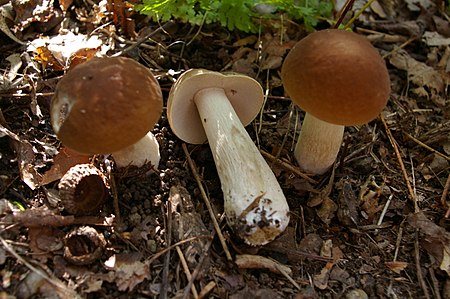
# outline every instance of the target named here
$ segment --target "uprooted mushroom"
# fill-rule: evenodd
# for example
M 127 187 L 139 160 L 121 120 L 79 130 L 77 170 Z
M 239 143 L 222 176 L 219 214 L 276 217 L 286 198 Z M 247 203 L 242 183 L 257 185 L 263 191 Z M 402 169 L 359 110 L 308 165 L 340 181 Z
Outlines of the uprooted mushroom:
M 250 245 L 263 245 L 273 240 L 287 227 L 289 220 L 289 208 L 285 197 L 272 171 L 263 158 L 244 127 L 254 119 L 260 110 L 263 102 L 263 91 L 258 82 L 247 76 L 236 74 L 225 75 L 220 73 L 199 69 L 194 69 L 186 72 L 180 77 L 172 87 L 169 95 L 167 111 L 169 123 L 174 133 L 181 139 L 188 143 L 201 144 L 207 140 L 211 149 L 219 176 L 224 197 L 224 205 L 227 221 L 237 235 Z

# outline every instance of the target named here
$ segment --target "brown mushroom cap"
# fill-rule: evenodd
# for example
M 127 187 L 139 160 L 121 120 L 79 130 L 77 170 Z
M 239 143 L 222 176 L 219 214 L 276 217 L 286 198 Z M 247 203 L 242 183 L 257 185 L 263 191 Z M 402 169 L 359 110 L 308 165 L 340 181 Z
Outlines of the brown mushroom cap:
M 230 73 L 224 74 L 212 71 L 201 69 L 191 69 L 182 74 L 172 87 L 168 98 L 167 109 L 168 120 L 172 130 L 178 137 L 188 143 L 197 144 L 201 144 L 208 140 L 196 106 L 194 102 L 194 97 L 197 92 L 203 89 L 212 88 L 222 88 L 244 127 L 248 125 L 256 116 L 259 112 L 263 104 L 264 96 L 262 88 L 257 81 L 247 76 L 235 73 Z
M 79 65 L 68 72 L 58 83 L 51 106 L 51 122 L 54 130 L 61 142 L 70 148 L 78 152 L 88 154 L 104 154 L 114 152 L 133 144 L 142 138 L 146 133 L 152 129 L 162 113 L 162 94 L 158 83 L 150 70 L 130 58 L 120 57 L 95 58 Z
M 284 87 L 294 102 L 305 111 L 324 121 L 339 125 L 349 125 L 364 124 L 377 117 L 386 104 L 390 93 L 390 79 L 385 63 L 378 52 L 367 39 L 352 32 L 335 29 L 329 29 L 310 34 L 295 45 L 288 54 L 283 64 L 281 72 Z

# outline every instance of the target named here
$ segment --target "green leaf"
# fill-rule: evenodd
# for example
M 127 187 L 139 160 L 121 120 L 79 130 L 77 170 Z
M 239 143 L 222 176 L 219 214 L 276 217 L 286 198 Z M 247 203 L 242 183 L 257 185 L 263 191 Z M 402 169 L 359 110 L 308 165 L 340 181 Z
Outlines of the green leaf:
M 330 1 L 316 0 L 224 0 L 143 0 L 142 4 L 136 5 L 135 9 L 141 13 L 150 16 L 153 20 L 166 21 L 172 18 L 178 19 L 192 24 L 199 25 L 203 22 L 207 24 L 216 22 L 231 30 L 237 29 L 246 32 L 257 32 L 257 26 L 254 21 L 259 17 L 270 18 L 278 17 L 274 14 L 258 15 L 253 8 L 258 4 L 267 4 L 273 6 L 276 13 L 286 13 L 291 19 L 303 22 L 308 30 L 312 30 L 317 25 L 319 17 L 324 17 L 329 16 L 333 8 Z

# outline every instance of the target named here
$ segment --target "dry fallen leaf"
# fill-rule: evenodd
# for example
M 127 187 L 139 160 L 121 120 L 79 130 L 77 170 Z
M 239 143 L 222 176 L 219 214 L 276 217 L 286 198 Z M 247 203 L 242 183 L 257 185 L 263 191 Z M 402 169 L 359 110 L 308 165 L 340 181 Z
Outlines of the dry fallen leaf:
M 33 23 L 44 23 L 48 22 L 57 15 L 55 8 L 52 1 L 48 0 L 24 0 L 22 1 L 12 1 L 15 13 L 15 22 L 16 26 L 15 31 L 20 32 L 22 31 Z
M 437 225 L 427 218 L 423 212 L 419 212 L 414 214 L 410 214 L 407 219 L 409 224 L 413 227 L 419 230 L 421 234 L 420 239 L 421 244 L 429 254 L 433 264 L 450 275 L 450 233 L 443 228 Z
M 64 233 L 60 230 L 56 228 L 51 227 L 37 226 L 28 229 L 28 236 L 30 241 L 29 245 L 31 250 L 36 254 L 34 257 L 44 263 L 46 262 L 47 258 L 51 258 L 52 255 L 50 253 L 61 249 L 63 246 L 62 238 L 64 237 Z
M 398 261 L 394 261 L 392 262 L 385 262 L 385 266 L 392 271 L 398 274 L 408 266 L 408 263 L 406 262 Z
M 41 179 L 40 174 L 36 171 L 34 166 L 32 163 L 35 157 L 32 145 L 27 141 L 22 139 L 17 135 L 4 127 L 0 124 L 0 138 L 5 136 L 9 137 L 16 152 L 17 156 L 17 161 L 19 165 L 21 180 L 33 190 L 37 188 L 40 183 Z
M 389 60 L 392 65 L 399 69 L 407 72 L 409 80 L 419 88 L 415 91 L 421 95 L 427 94 L 429 98 L 442 107 L 445 105 L 445 97 L 440 96 L 444 91 L 448 78 L 441 73 L 426 64 L 411 57 L 404 49 L 392 53 Z M 423 88 L 427 86 L 429 92 Z
M 43 174 L 42 177 L 41 185 L 45 185 L 54 181 L 58 180 L 72 167 L 78 164 L 82 164 L 89 163 L 90 156 L 84 155 L 73 151 L 66 147 L 62 147 L 57 155 L 53 159 L 53 164 L 50 169 Z
M 441 35 L 437 32 L 432 32 L 428 31 L 423 34 L 422 39 L 427 45 L 431 47 L 442 46 L 446 46 L 450 45 L 450 38 L 445 37 Z
M 150 277 L 149 265 L 140 261 L 140 258 L 143 256 L 139 253 L 125 253 L 121 254 L 116 254 L 111 256 L 109 260 L 105 262 L 105 266 L 110 270 L 113 270 L 110 273 L 111 277 L 110 282 L 115 282 L 117 286 L 120 291 L 132 291 L 138 284 L 142 282 L 146 279 Z

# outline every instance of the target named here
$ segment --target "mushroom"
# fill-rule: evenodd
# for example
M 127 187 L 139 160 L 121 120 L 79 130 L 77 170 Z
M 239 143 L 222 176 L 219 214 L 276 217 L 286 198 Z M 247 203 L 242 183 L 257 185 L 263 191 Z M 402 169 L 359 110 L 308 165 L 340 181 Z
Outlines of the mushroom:
M 224 197 L 224 208 L 228 223 L 237 235 L 250 245 L 263 245 L 271 241 L 287 227 L 289 220 L 289 208 L 284 195 L 272 171 L 263 158 L 244 127 L 254 119 L 260 110 L 263 102 L 263 91 L 258 82 L 247 76 L 236 74 L 226 74 L 200 69 L 193 69 L 183 73 L 170 90 L 167 106 L 167 111 L 169 123 L 174 133 L 181 139 L 188 143 L 201 144 L 207 140 L 210 146 L 219 176 Z
M 159 163 L 159 146 L 153 135 L 149 132 L 159 119 L 162 112 L 162 95 L 158 82 L 148 69 L 132 59 L 123 57 L 94 58 L 73 68 L 58 83 L 52 100 L 50 113 L 52 126 L 60 141 L 66 146 L 82 154 L 108 154 L 112 153 L 119 167 L 130 164 L 140 166 L 146 161 L 157 167 Z
M 365 38 L 355 33 L 336 29 L 329 29 L 313 33 L 301 40 L 291 49 L 282 65 L 281 74 L 284 87 L 294 103 L 306 112 L 294 154 L 300 167 L 307 172 L 313 174 L 323 174 L 329 169 L 336 159 L 343 138 L 344 126 L 364 124 L 376 118 L 385 106 L 390 95 L 390 81 L 388 72 L 384 61 L 374 46 Z

